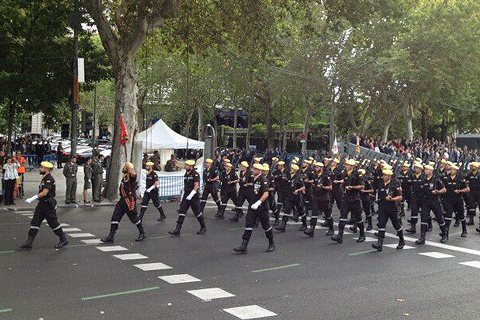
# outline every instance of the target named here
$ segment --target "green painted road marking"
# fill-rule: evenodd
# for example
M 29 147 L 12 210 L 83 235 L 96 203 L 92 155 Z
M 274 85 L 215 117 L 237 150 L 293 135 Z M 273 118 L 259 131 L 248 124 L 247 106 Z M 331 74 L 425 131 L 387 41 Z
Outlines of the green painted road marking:
M 13 311 L 13 309 L 0 309 L 0 313 L 4 313 Z
M 13 253 L 17 251 L 0 251 L 0 254 L 4 254 Z
M 80 300 L 85 301 L 96 299 L 108 297 L 118 296 L 123 295 L 137 293 L 155 290 L 159 290 L 160 289 L 157 285 L 157 287 L 152 287 L 134 290 L 127 291 L 115 293 L 98 295 L 97 296 L 85 297 Z
M 372 249 L 372 250 L 363 251 L 359 252 L 356 252 L 348 254 L 348 256 L 354 256 L 364 254 L 373 252 L 377 252 L 377 250 L 376 249 Z
M 256 273 L 272 271 L 277 270 L 288 268 L 299 266 L 301 265 L 297 263 L 294 263 L 296 264 L 292 264 L 283 266 L 269 268 L 256 270 L 252 271 L 252 273 Z

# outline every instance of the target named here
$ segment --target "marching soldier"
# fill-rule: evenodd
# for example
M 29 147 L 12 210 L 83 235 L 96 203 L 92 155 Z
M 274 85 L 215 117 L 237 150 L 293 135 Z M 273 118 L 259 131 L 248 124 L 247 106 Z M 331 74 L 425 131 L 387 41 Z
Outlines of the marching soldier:
M 389 218 L 397 233 L 399 239 L 399 243 L 395 249 L 403 249 L 405 245 L 405 242 L 403 234 L 403 228 L 398 216 L 398 205 L 402 198 L 401 188 L 399 184 L 391 181 L 393 173 L 391 170 L 382 170 L 383 182 L 378 189 L 378 203 L 379 207 L 378 214 L 378 239 L 377 243 L 373 243 L 371 246 L 379 251 L 383 251 L 383 240 L 385 236 L 385 228 Z
M 102 164 L 103 157 L 102 155 L 98 155 L 94 161 L 94 162 L 92 166 L 92 193 L 93 201 L 96 202 L 101 202 L 101 190 L 103 179 L 103 162 Z
M 238 222 L 239 218 L 243 216 L 243 212 L 242 207 L 244 203 L 251 195 L 253 183 L 252 182 L 252 177 L 251 173 L 249 169 L 249 165 L 246 161 L 242 161 L 240 165 L 239 187 L 237 201 L 235 204 L 235 213 L 234 217 L 230 218 L 230 222 Z
M 364 180 L 365 187 L 360 192 L 360 196 L 362 204 L 362 207 L 366 217 L 367 224 L 366 231 L 369 231 L 373 229 L 372 221 L 371 202 L 371 196 L 374 191 L 372 185 L 370 181 L 366 176 L 366 172 L 364 169 L 360 169 L 359 171 L 358 169 L 359 174 Z M 356 232 L 356 227 L 354 231 Z
M 253 164 L 253 177 L 252 175 L 253 191 L 248 195 L 250 196 L 248 200 L 249 204 L 249 208 L 247 212 L 245 230 L 242 237 L 243 241 L 241 246 L 233 249 L 237 253 L 247 254 L 247 248 L 253 229 L 256 220 L 259 219 L 266 236 L 269 241 L 267 252 L 272 252 L 275 248 L 273 232 L 269 222 L 268 207 L 266 202 L 269 195 L 268 188 L 268 183 L 266 179 L 262 174 L 263 167 L 260 163 Z
M 423 200 L 423 188 L 422 188 L 424 177 L 422 172 L 423 166 L 420 162 L 415 162 L 413 168 L 414 166 L 414 172 L 410 176 L 408 182 L 411 188 L 411 215 L 410 220 L 406 220 L 412 226 L 404 231 L 412 234 L 416 234 L 416 226 L 418 219 L 418 217 Z
M 480 175 L 478 171 L 479 163 L 475 162 L 470 163 L 471 170 L 467 176 L 466 179 L 470 189 L 470 192 L 468 198 L 468 215 L 469 221 L 468 219 L 467 225 L 474 225 L 474 216 L 476 215 L 476 211 L 477 207 L 480 207 Z M 480 228 L 480 218 L 479 220 L 479 230 Z
M 410 178 L 410 164 L 406 161 L 402 164 L 402 168 L 398 176 L 398 180 L 400 181 L 402 190 L 402 195 L 403 197 L 401 203 L 400 201 L 401 211 L 401 217 L 405 216 L 405 203 L 407 203 L 409 209 L 411 206 L 410 207 L 411 199 L 411 186 L 409 182 Z
M 355 162 L 352 158 L 345 161 L 346 172 L 342 180 L 338 181 L 338 180 L 333 183 L 343 184 L 345 188 L 345 192 L 344 201 L 342 205 L 341 214 L 339 221 L 339 227 L 338 234 L 332 236 L 331 239 L 339 243 L 343 243 L 343 234 L 345 225 L 347 221 L 348 214 L 351 213 L 353 222 L 356 222 L 360 232 L 357 242 L 361 242 L 365 241 L 364 224 L 362 217 L 362 209 L 361 205 L 360 192 L 364 187 L 364 183 L 357 173 L 354 172 Z
M 88 190 L 92 188 L 92 172 L 93 172 L 91 164 L 92 164 L 92 159 L 93 158 L 89 157 L 86 162 L 84 166 L 84 186 L 83 191 L 84 203 L 90 203 L 89 199 Z
M 334 202 L 335 202 L 339 211 L 343 210 L 342 209 L 341 207 L 344 201 L 343 196 L 344 196 L 341 183 L 335 182 L 336 181 L 341 181 L 343 177 L 343 169 L 342 167 L 338 165 L 341 161 L 337 158 L 336 158 L 332 160 L 333 162 L 331 166 L 332 176 L 333 187 L 332 192 L 332 206 Z
M 305 186 L 304 196 L 302 197 L 304 206 L 305 215 L 308 216 L 308 211 L 312 209 L 313 195 L 313 181 L 315 174 L 311 167 L 312 161 L 307 159 L 303 160 L 302 169 L 301 175 L 302 174 Z M 306 230 L 306 226 L 305 224 L 305 228 Z
M 111 222 L 110 231 L 107 237 L 100 239 L 101 242 L 106 243 L 113 243 L 115 234 L 119 227 L 119 224 L 126 213 L 131 222 L 137 226 L 139 234 L 135 241 L 139 242 L 144 240 L 146 236 L 141 219 L 138 217 L 136 209 L 136 195 L 135 195 L 137 187 L 136 177 L 137 177 L 132 163 L 126 162 L 124 165 L 122 170 L 123 174 L 123 178 L 120 185 L 120 198 L 116 205 L 111 218 Z
M 313 190 L 312 214 L 310 222 L 310 228 L 304 231 L 305 234 L 311 237 L 313 237 L 319 214 L 322 213 L 325 217 L 329 229 L 327 233 L 327 236 L 334 234 L 333 224 L 333 220 L 331 216 L 331 206 L 330 193 L 332 189 L 332 183 L 328 172 L 324 172 L 324 164 L 321 162 L 315 162 L 314 167 L 315 173 L 312 186 Z
M 210 194 L 217 205 L 219 211 L 220 207 L 220 202 L 215 184 L 215 183 L 219 181 L 219 177 L 216 170 L 213 166 L 213 159 L 206 159 L 206 167 L 203 174 L 203 181 L 204 183 L 200 206 L 201 206 L 201 212 L 203 213 L 209 194 Z
M 449 228 L 451 223 L 453 211 L 459 219 L 461 223 L 462 227 L 462 232 L 461 237 L 467 237 L 467 231 L 462 194 L 469 192 L 469 188 L 462 176 L 457 175 L 459 169 L 456 165 L 451 165 L 449 170 L 449 174 L 445 180 L 445 184 L 446 192 L 444 195 L 444 201 L 443 201 L 445 213 L 445 224 L 446 226 L 447 240 L 449 235 Z
M 281 224 L 274 228 L 281 232 L 286 232 L 286 226 L 292 211 L 295 208 L 299 216 L 302 217 L 302 227 L 300 231 L 304 231 L 303 226 L 306 225 L 306 216 L 304 213 L 304 209 L 302 205 L 302 193 L 305 189 L 304 183 L 302 177 L 299 173 L 299 166 L 293 163 L 290 167 L 290 171 L 288 175 L 286 180 L 287 188 L 285 198 L 285 209 L 283 215 Z
M 215 218 L 219 219 L 223 219 L 227 204 L 230 199 L 235 204 L 237 200 L 237 196 L 236 185 L 238 182 L 238 177 L 233 169 L 233 165 L 230 163 L 225 163 L 225 170 L 220 180 L 221 184 L 220 194 L 221 200 L 221 204 L 219 209 L 215 217 Z
M 184 176 L 184 188 L 182 196 L 179 211 L 178 209 L 179 215 L 177 221 L 176 228 L 168 233 L 175 236 L 179 236 L 187 212 L 189 208 L 191 208 L 198 221 L 200 225 L 200 229 L 197 233 L 197 235 L 205 234 L 207 230 L 206 227 L 203 214 L 200 209 L 200 198 L 198 194 L 198 191 L 200 183 L 200 176 L 194 168 L 195 162 L 194 160 L 187 160 L 185 163 L 186 172 Z
M 282 209 L 285 206 L 286 194 L 288 186 L 286 181 L 288 172 L 285 168 L 285 161 L 279 161 L 277 170 L 274 171 L 274 181 L 275 187 L 277 194 L 277 204 L 276 209 L 274 213 L 275 218 L 274 225 L 275 227 L 279 225 L 280 221 L 280 213 Z
M 269 195 L 267 199 L 268 209 L 273 211 L 276 207 L 275 198 L 275 183 L 273 177 L 270 172 L 270 166 L 266 163 L 264 163 L 262 169 L 262 173 L 266 180 L 267 180 L 268 186 Z
M 77 175 L 78 168 L 77 161 L 77 157 L 71 157 L 70 162 L 66 163 L 63 169 L 63 174 L 66 179 L 66 192 L 65 203 L 68 204 L 72 203 L 76 204 Z
M 421 214 L 421 237 L 414 243 L 420 245 L 425 243 L 425 236 L 428 229 L 428 220 L 430 217 L 430 213 L 432 210 L 441 229 L 441 242 L 444 243 L 448 240 L 448 236 L 443 216 L 443 212 L 440 200 L 440 195 L 446 192 L 445 186 L 440 179 L 434 180 L 433 173 L 434 168 L 430 165 L 425 165 L 425 177 L 422 185 L 423 193 L 423 198 Z
M 27 239 L 25 243 L 19 247 L 23 249 L 31 249 L 34 239 L 36 236 L 44 219 L 46 219 L 48 224 L 59 238 L 59 243 L 54 247 L 57 249 L 61 248 L 68 244 L 68 242 L 60 224 L 58 221 L 56 211 L 57 203 L 55 199 L 56 191 L 55 181 L 51 173 L 54 165 L 46 161 L 41 162 L 39 170 L 41 175 L 43 175 L 39 188 L 38 194 L 24 201 L 29 204 L 38 199 L 39 201 L 35 209 Z
M 148 206 L 150 199 L 151 199 L 154 205 L 157 209 L 159 213 L 159 217 L 156 221 L 162 221 L 166 219 L 164 211 L 159 199 L 158 183 L 158 176 L 153 169 L 155 162 L 149 161 L 145 163 L 147 172 L 146 177 L 146 189 L 143 196 L 141 204 L 141 209 L 139 217 L 143 223 L 143 218 Z

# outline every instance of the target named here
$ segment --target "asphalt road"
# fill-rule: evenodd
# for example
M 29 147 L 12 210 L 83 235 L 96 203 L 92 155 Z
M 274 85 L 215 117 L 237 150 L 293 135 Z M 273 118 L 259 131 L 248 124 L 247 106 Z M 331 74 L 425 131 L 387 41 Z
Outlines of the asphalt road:
M 355 243 L 355 235 L 345 235 L 342 246 L 325 237 L 325 230 L 317 230 L 314 238 L 308 238 L 298 231 L 299 225 L 289 225 L 285 234 L 275 234 L 276 251 L 266 254 L 267 241 L 261 228 L 254 230 L 247 255 L 236 255 L 231 248 L 240 245 L 244 219 L 239 223 L 214 220 L 215 207 L 209 203 L 205 212 L 208 231 L 207 235 L 197 236 L 198 223 L 191 214 L 187 218 L 180 238 L 172 238 L 167 233 L 176 223 L 176 204 L 165 204 L 167 221 L 156 222 L 157 214 L 152 206 L 147 211 L 145 225 L 148 237 L 143 243 L 133 242 L 138 230 L 125 217 L 120 226 L 114 245 L 87 244 L 82 241 L 97 239 L 107 234 L 112 207 L 94 208 L 68 208 L 59 210 L 59 221 L 65 223 L 70 245 L 62 250 L 52 249 L 58 240 L 46 225 L 39 232 L 32 251 L 18 251 L 16 246 L 26 238 L 31 212 L 0 211 L 0 319 L 255 319 L 266 316 L 279 319 L 478 319 L 478 289 L 480 270 L 480 235 L 470 228 L 467 239 L 460 238 L 460 228 L 452 228 L 450 242 L 445 245 L 439 244 L 438 227 L 428 234 L 428 244 L 419 247 L 412 243 L 417 237 L 407 237 L 409 249 L 397 250 L 387 247 L 381 253 L 372 251 L 371 242 Z M 114 255 L 136 254 L 136 260 L 122 260 Z M 384 243 L 396 245 L 398 239 L 390 236 Z M 113 247 L 111 252 L 100 251 L 99 247 Z M 141 270 L 149 267 L 157 270 Z

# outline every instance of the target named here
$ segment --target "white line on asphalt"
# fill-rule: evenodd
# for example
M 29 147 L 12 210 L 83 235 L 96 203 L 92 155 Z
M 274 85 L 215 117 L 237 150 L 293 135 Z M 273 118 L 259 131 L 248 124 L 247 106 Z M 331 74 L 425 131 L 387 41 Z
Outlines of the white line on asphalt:
M 83 238 L 90 237 L 94 237 L 96 236 L 90 233 L 73 233 L 71 234 L 67 234 L 70 236 L 74 238 L 80 238 L 85 237 Z
M 113 255 L 113 257 L 115 257 L 121 260 L 132 260 L 147 259 L 148 257 L 138 253 L 130 253 L 132 254 L 127 254 Z
M 128 249 L 124 247 L 120 246 L 100 246 L 95 248 L 103 252 L 107 252 L 122 251 L 128 251 Z
M 204 301 L 209 301 L 215 299 L 226 298 L 230 297 L 234 297 L 236 296 L 220 288 L 206 288 L 208 289 L 191 290 L 187 290 L 187 292 L 199 298 Z
M 420 255 L 426 256 L 437 259 L 451 258 L 455 257 L 455 256 L 438 252 L 426 252 L 424 253 L 417 253 Z
M 65 227 L 69 227 L 70 225 L 66 223 L 60 223 L 60 225 L 62 228 Z
M 80 240 L 84 243 L 87 244 L 99 244 L 103 243 L 99 240 L 101 239 L 88 239 L 84 240 Z
M 170 284 L 178 284 L 196 282 L 200 282 L 201 280 L 192 276 L 188 274 L 177 274 L 179 275 L 159 276 L 158 278 L 165 281 Z
M 163 270 L 171 269 L 173 268 L 169 266 L 159 262 L 157 263 L 153 263 L 141 264 L 133 265 L 136 267 L 144 271 L 148 271 Z
M 237 307 L 225 309 L 222 310 L 238 318 L 243 320 L 254 319 L 269 317 L 276 316 L 277 314 L 261 307 L 257 305 L 252 305 L 248 306 Z
M 81 232 L 82 230 L 78 228 L 63 228 L 63 231 L 66 232 Z
M 480 261 L 470 261 L 466 262 L 463 262 L 459 263 L 459 264 L 468 266 L 476 268 L 480 268 Z
M 391 248 L 396 249 L 396 248 L 398 244 L 388 244 L 383 246 Z M 412 249 L 416 249 L 416 247 L 405 245 L 403 249 L 405 250 Z
M 374 242 L 378 240 L 370 237 L 365 237 L 365 242 Z M 353 238 L 356 240 L 359 238 L 357 237 Z

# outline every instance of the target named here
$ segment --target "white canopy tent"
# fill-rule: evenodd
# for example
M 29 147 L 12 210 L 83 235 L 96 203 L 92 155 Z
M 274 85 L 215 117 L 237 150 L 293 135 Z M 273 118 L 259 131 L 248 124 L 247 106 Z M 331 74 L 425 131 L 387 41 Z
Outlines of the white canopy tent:
M 175 149 L 199 149 L 204 150 L 205 144 L 203 141 L 194 140 L 180 135 L 169 127 L 160 119 L 152 126 L 136 135 L 134 143 L 133 163 L 137 169 L 142 167 L 142 159 L 143 153 L 151 153 L 155 151 L 159 151 L 161 165 L 164 166 L 174 152 Z M 142 174 L 139 175 L 139 190 L 142 195 L 145 188 L 145 174 L 142 169 Z M 158 176 L 167 175 L 170 177 L 175 176 L 184 176 L 184 170 L 180 171 L 174 172 L 157 172 Z M 203 165 L 203 157 L 197 160 L 197 169 L 201 172 Z

